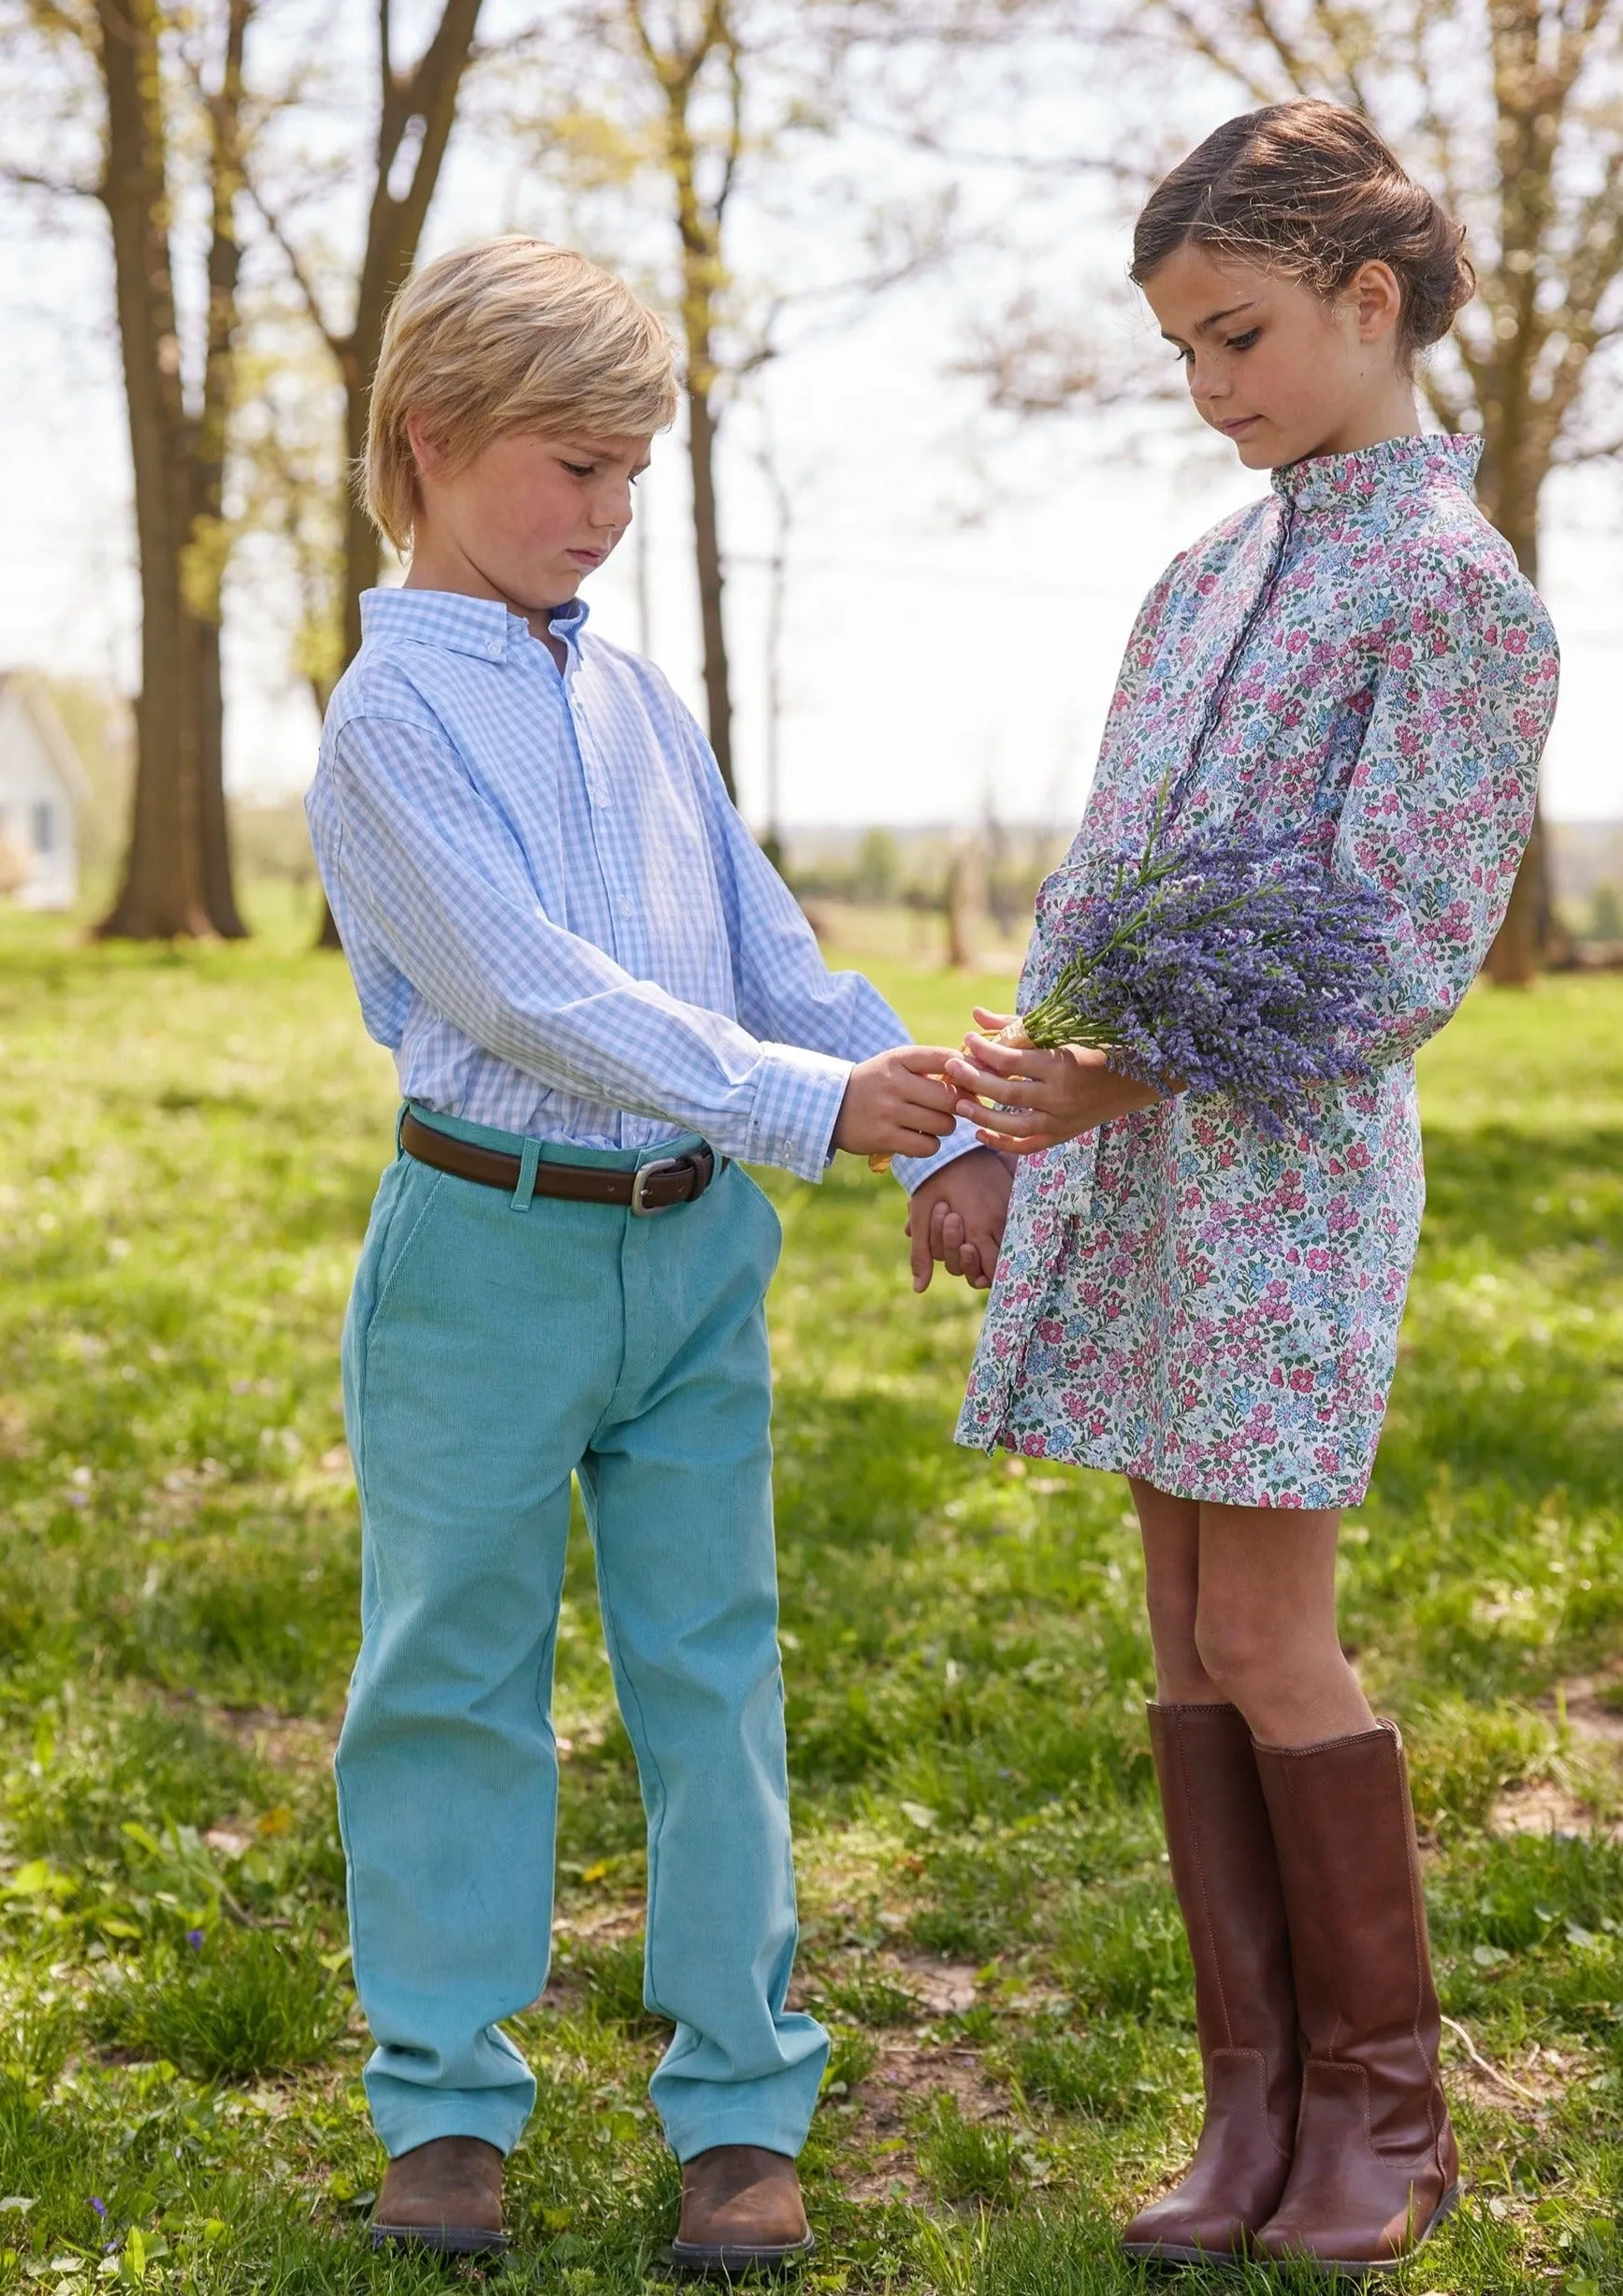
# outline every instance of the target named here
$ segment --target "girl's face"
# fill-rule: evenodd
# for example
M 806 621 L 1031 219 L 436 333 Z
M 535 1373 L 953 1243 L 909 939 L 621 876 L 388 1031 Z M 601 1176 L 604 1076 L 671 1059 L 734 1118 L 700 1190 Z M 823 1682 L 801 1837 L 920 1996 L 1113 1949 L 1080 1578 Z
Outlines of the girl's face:
M 1185 241 L 1146 282 L 1143 290 L 1162 330 L 1185 368 L 1192 397 L 1204 421 L 1231 440 L 1247 469 L 1273 469 L 1313 455 L 1346 452 L 1418 430 L 1413 383 L 1397 362 L 1401 292 L 1394 272 L 1384 262 L 1369 262 L 1328 302 L 1298 281 Z

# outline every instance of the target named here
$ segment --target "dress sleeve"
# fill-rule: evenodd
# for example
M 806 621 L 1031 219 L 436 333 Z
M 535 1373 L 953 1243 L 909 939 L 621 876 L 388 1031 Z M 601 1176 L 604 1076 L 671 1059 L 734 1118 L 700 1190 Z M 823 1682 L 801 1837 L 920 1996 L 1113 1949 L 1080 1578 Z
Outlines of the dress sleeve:
M 1334 846 L 1336 874 L 1377 888 L 1385 897 L 1384 963 L 1372 1001 L 1378 1018 L 1356 1050 L 1377 1067 L 1408 1058 L 1450 1018 L 1471 986 L 1503 917 L 1533 819 L 1539 766 L 1558 696 L 1558 655 L 1554 630 L 1535 591 L 1513 570 L 1468 563 L 1452 568 L 1447 585 L 1413 605 L 1387 646 L 1369 720 L 1344 799 Z
M 1128 639 L 1101 742 L 1101 763 L 1114 753 L 1129 717 L 1142 697 L 1157 650 L 1168 603 L 1185 556 L 1181 553 L 1172 560 L 1142 601 Z

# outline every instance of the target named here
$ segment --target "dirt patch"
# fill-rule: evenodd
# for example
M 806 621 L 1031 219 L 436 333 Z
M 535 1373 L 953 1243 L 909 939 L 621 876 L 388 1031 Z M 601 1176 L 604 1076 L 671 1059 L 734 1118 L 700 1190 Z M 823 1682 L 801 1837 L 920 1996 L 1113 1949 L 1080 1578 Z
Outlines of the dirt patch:
M 1593 1808 L 1568 1785 L 1558 1779 L 1535 1779 L 1518 1782 L 1498 1797 L 1489 1812 L 1490 1829 L 1502 1834 L 1534 1834 L 1543 1836 L 1623 1839 L 1623 1827 L 1599 1824 Z
M 554 1938 L 562 1943 L 574 1939 L 594 1943 L 617 1942 L 644 1929 L 647 1904 L 644 1893 L 595 1911 L 559 1913 L 554 1923 Z
M 898 1983 L 919 1999 L 933 2015 L 962 2014 L 976 2004 L 978 1970 L 974 1964 L 958 1963 L 922 1952 L 902 1949 L 875 1960 L 876 1969 L 893 1968 Z
M 1009 2110 L 1007 2100 L 987 2076 L 978 2052 L 972 2049 L 934 2046 L 912 2037 L 881 2040 L 877 2063 L 852 2090 L 850 2101 L 854 2108 L 842 2137 L 860 2165 L 844 2185 L 848 2195 L 855 2200 L 905 2200 L 917 2204 L 926 2204 L 930 2197 L 918 2171 L 909 2128 L 920 2105 L 940 2095 L 953 2097 L 965 2121 L 1006 2119 Z
M 1562 1685 L 1567 1726 L 1578 1736 L 1609 1747 L 1619 1761 L 1623 1763 L 1623 1676 L 1614 1672 L 1572 1679 Z M 1548 1711 L 1559 1711 L 1555 1699 L 1541 1701 Z
M 307 1776 L 317 1770 L 329 1770 L 338 1742 L 340 1721 L 290 1715 L 269 1707 L 235 1708 L 173 1693 L 166 1700 L 173 1711 L 196 1717 L 273 1768 Z
M 1459 2021 L 1444 2017 L 1442 2036 L 1443 2068 L 1450 2091 L 1467 2096 L 1479 2106 L 1531 2120 L 1563 2099 L 1573 2081 L 1589 2069 L 1589 2060 L 1574 2049 L 1563 2052 L 1535 2043 L 1515 2058 L 1496 2061 L 1487 2057 L 1473 2035 Z
M 1623 1678 L 1615 1672 L 1572 1678 L 1538 1704 L 1564 1733 L 1564 1750 L 1548 1775 L 1518 1781 L 1498 1796 L 1489 1814 L 1489 1826 L 1497 1832 L 1623 1839 L 1623 1704 L 1618 1703 Z

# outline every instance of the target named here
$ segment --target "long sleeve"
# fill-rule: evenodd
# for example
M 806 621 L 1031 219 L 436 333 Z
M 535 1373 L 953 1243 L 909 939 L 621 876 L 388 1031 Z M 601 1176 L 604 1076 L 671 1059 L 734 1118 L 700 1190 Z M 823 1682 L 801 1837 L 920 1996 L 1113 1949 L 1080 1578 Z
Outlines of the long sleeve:
M 727 795 L 711 754 L 696 726 L 689 726 L 697 769 L 703 776 L 714 834 L 723 855 L 722 886 L 732 944 L 740 1021 L 754 1034 L 776 1043 L 807 1047 L 853 1064 L 911 1040 L 904 1022 L 873 985 L 859 973 L 831 973 L 804 915 L 782 878 L 752 837 Z M 893 1158 L 891 1172 L 909 1192 L 958 1157 L 981 1148 L 973 1125 L 962 1119 L 930 1159 Z
M 552 921 L 537 903 L 520 846 L 500 811 L 475 785 L 451 742 L 427 724 L 360 715 L 341 724 L 331 745 L 325 801 L 331 828 L 323 870 L 347 946 L 346 917 L 356 917 L 422 999 L 487 1050 L 547 1086 L 703 1134 L 723 1154 L 778 1164 L 809 1179 L 820 1178 L 853 1056 L 760 1039 L 723 1015 L 681 1002 L 652 982 L 632 977 L 600 948 Z
M 1384 963 L 1377 992 L 1378 1026 L 1358 1050 L 1378 1066 L 1408 1058 L 1448 1020 L 1471 985 L 1504 915 L 1533 818 L 1540 758 L 1558 698 L 1558 658 L 1554 632 L 1536 592 L 1511 569 L 1466 560 L 1454 566 L 1447 585 L 1415 603 L 1388 644 L 1367 727 L 1345 795 L 1333 852 L 1337 874 L 1378 888 L 1385 895 Z

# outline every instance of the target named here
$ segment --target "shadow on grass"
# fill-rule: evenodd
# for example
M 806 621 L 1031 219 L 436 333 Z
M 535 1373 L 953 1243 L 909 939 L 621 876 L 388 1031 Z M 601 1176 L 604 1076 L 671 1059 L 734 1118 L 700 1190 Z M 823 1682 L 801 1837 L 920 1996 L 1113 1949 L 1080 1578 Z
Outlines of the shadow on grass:
M 1575 1127 L 1563 1122 L 1543 1133 L 1508 1124 L 1463 1128 L 1427 1127 L 1426 1137 L 1427 1196 L 1424 1249 L 1428 1260 L 1468 1244 L 1480 1244 L 1513 1261 L 1527 1254 L 1577 1248 L 1623 1253 L 1623 1126 Z

